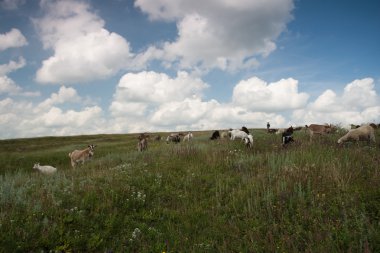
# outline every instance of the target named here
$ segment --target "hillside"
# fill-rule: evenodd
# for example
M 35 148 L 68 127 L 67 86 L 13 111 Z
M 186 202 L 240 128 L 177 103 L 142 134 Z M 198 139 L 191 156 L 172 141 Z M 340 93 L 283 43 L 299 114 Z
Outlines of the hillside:
M 249 150 L 238 140 L 209 140 L 212 131 L 194 132 L 193 142 L 176 144 L 150 140 L 148 151 L 137 153 L 137 134 L 31 138 L 0 141 L 0 252 L 47 252 L 51 251 L 78 252 L 380 252 L 380 130 L 376 132 L 377 144 L 369 146 L 365 143 L 358 145 L 349 143 L 342 147 L 335 143 L 342 134 L 333 134 L 314 139 L 311 144 L 307 134 L 301 131 L 294 134 L 296 142 L 283 149 L 280 136 L 266 133 L 264 129 L 253 129 L 254 142 L 253 149 Z M 84 148 L 89 144 L 96 144 L 94 159 L 72 170 L 68 154 L 71 150 Z M 37 162 L 58 167 L 58 172 L 51 176 L 41 174 L 31 168 Z

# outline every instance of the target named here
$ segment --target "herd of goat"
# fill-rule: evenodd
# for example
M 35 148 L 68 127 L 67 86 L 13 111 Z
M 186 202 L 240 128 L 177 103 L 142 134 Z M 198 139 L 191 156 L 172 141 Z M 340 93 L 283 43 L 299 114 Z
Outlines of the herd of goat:
M 327 124 L 324 125 L 313 124 L 303 127 L 292 127 L 281 129 L 271 129 L 267 126 L 267 132 L 281 135 L 282 139 L 282 144 L 284 147 L 293 142 L 294 142 L 293 136 L 293 132 L 303 130 L 309 132 L 311 142 L 314 135 L 323 135 L 335 132 L 337 128 L 335 126 Z M 337 143 L 342 144 L 349 141 L 359 142 L 360 141 L 364 141 L 376 143 L 375 136 L 375 131 L 380 125 L 372 124 L 373 123 L 359 126 L 352 125 L 350 130 L 340 138 L 338 139 Z M 241 139 L 247 148 L 253 148 L 253 137 L 247 128 L 243 126 L 241 129 L 230 129 L 226 131 L 219 132 L 219 130 L 214 131 L 209 139 L 213 140 L 229 138 L 230 140 Z M 93 156 L 96 145 L 90 144 L 86 149 L 80 150 L 75 150 L 69 153 L 69 157 L 71 161 L 71 165 L 74 169 L 79 164 L 84 164 L 84 162 L 90 160 Z M 188 132 L 187 134 L 178 132 L 180 133 L 170 133 L 166 139 L 166 143 L 179 143 L 182 137 L 183 141 L 191 141 L 193 138 L 193 132 Z M 147 133 L 143 133 L 138 136 L 137 150 L 141 152 L 148 149 L 148 140 L 151 136 Z M 42 173 L 47 174 L 51 174 L 57 171 L 55 167 L 48 165 L 41 166 L 38 162 L 32 168 L 38 170 Z M 159 135 L 154 137 L 154 141 L 159 141 L 163 138 Z

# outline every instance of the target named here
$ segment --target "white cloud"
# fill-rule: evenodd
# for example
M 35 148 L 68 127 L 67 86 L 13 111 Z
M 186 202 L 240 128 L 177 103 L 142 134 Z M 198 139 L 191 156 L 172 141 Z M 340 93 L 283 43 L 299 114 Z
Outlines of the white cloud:
M 22 57 L 20 57 L 17 62 L 11 60 L 8 64 L 4 64 L 0 65 L 0 76 L 3 76 L 9 73 L 21 68 L 25 66 L 26 62 L 24 58 Z
M 264 81 L 256 77 L 255 77 L 239 82 L 234 88 L 232 98 L 232 102 L 237 105 L 259 112 L 276 112 L 296 109 L 305 107 L 309 96 L 305 93 L 298 93 L 298 81 L 292 78 L 286 79 L 281 79 L 280 81 L 268 84 Z
M 149 55 L 162 59 L 168 62 L 166 66 L 170 66 L 171 63 L 178 63 L 180 68 L 199 68 L 203 69 L 218 68 L 225 70 L 234 70 L 258 65 L 257 56 L 265 57 L 276 48 L 275 40 L 285 29 L 286 25 L 291 19 L 291 12 L 294 6 L 292 0 L 242 1 L 219 0 L 203 1 L 180 0 L 176 1 L 159 0 L 155 1 L 137 0 L 134 5 L 147 13 L 152 20 L 164 20 L 177 22 L 178 36 L 174 42 L 166 42 L 163 47 L 155 48 L 159 52 L 151 53 L 155 50 L 150 49 Z
M 62 87 L 60 92 L 52 95 L 50 99 L 54 100 L 56 105 L 47 106 L 44 108 L 40 107 L 36 111 L 36 105 L 30 102 L 22 101 L 18 101 L 8 98 L 0 101 L 0 127 L 5 130 L 1 132 L 0 138 L 14 138 L 42 136 L 47 136 L 52 135 L 56 136 L 69 135 L 94 134 L 107 132 L 107 122 L 104 118 L 102 109 L 98 106 L 85 107 L 78 110 L 65 110 L 56 106 L 60 104 L 65 100 L 65 102 L 71 101 L 74 96 L 70 94 L 66 99 L 64 94 L 72 91 L 62 91 Z
M 114 95 L 114 100 L 109 108 L 112 116 L 111 131 L 124 132 L 161 131 L 184 130 L 201 130 L 219 128 L 240 127 L 245 124 L 251 127 L 263 127 L 267 120 L 271 120 L 275 125 L 282 125 L 286 122 L 284 117 L 275 113 L 255 112 L 246 107 L 232 103 L 222 104 L 213 99 L 206 101 L 202 100 L 204 91 L 208 88 L 208 85 L 198 78 L 192 76 L 185 72 L 179 72 L 175 78 L 171 78 L 165 74 L 153 72 L 142 72 L 133 74 L 126 74 L 121 79 Z M 284 87 L 292 88 L 292 85 Z
M 190 96 L 201 96 L 203 90 L 209 86 L 198 78 L 193 77 L 186 72 L 178 72 L 176 78 L 171 78 L 167 75 L 163 73 L 157 73 L 152 71 L 148 72 L 144 71 L 139 73 L 128 73 L 122 77 L 118 85 L 118 89 L 116 95 L 118 99 L 124 99 L 133 102 L 142 102 L 163 103 L 167 101 L 180 101 Z
M 8 93 L 11 94 L 16 94 L 20 92 L 21 92 L 22 89 L 11 79 L 6 76 L 0 76 L 0 94 Z
M 28 43 L 26 39 L 18 29 L 14 28 L 13 27 L 10 31 L 4 34 L 0 34 L 0 51 L 7 50 L 5 49 L 11 48 L 15 48 L 19 47 L 26 46 Z
M 314 102 L 312 102 L 304 109 L 297 110 L 293 112 L 293 120 L 304 124 L 317 123 L 333 123 L 345 125 L 354 124 L 359 124 L 371 122 L 380 122 L 380 98 L 375 89 L 375 84 L 373 78 L 357 79 L 346 85 L 341 96 L 337 95 L 333 90 L 327 90 L 320 95 Z
M 170 131 L 205 130 L 236 128 L 246 126 L 250 128 L 264 128 L 268 120 L 274 128 L 315 123 L 339 123 L 345 125 L 352 123 L 357 124 L 380 121 L 380 100 L 375 91 L 374 79 L 368 78 L 354 81 L 346 85 L 342 93 L 338 94 L 331 90 L 327 90 L 312 102 L 306 104 L 307 95 L 298 91 L 297 81 L 291 78 L 272 83 L 268 83 L 255 77 L 237 83 L 231 96 L 231 101 L 227 103 L 221 103 L 214 99 L 204 100 L 203 93 L 208 86 L 200 79 L 185 72 L 179 72 L 174 78 L 162 73 L 150 72 L 144 72 L 126 74 L 121 78 L 116 88 L 112 103 L 109 107 L 109 112 L 106 116 L 98 105 L 85 106 L 81 97 L 74 88 L 63 86 L 39 104 L 15 100 L 11 98 L 0 100 L 0 127 L 7 130 L 1 132 L 0 138 L 41 136 L 46 135 L 63 135 L 109 133 L 120 133 Z M 268 103 L 259 110 L 250 103 L 250 93 L 263 94 L 263 99 L 275 103 L 277 99 L 282 101 L 287 100 L 272 94 L 273 90 L 279 90 L 279 94 L 290 94 L 287 99 L 297 101 L 272 105 Z M 292 110 L 293 114 L 289 117 L 287 112 L 277 110 L 278 106 Z M 77 110 L 68 109 L 74 102 Z M 367 101 L 357 92 L 369 97 Z M 238 103 L 235 96 L 241 99 Z M 274 109 L 270 110 L 271 105 Z
M 45 17 L 38 19 L 34 19 L 34 24 L 40 35 L 45 49 L 52 49 L 54 52 L 53 56 L 43 61 L 42 67 L 37 71 L 36 80 L 42 83 L 75 83 L 107 78 L 111 76 L 119 71 L 128 67 L 134 67 L 132 61 L 132 53 L 130 52 L 129 43 L 121 36 L 104 29 L 105 21 L 98 16 L 94 12 L 86 2 L 69 0 L 67 1 L 42 1 L 42 7 L 45 12 Z
M 25 59 L 23 57 L 19 57 L 18 61 L 13 61 L 11 60 L 8 64 L 4 64 L 0 65 L 0 94 L 5 94 L 22 96 L 27 97 L 39 96 L 40 94 L 39 92 L 35 92 L 25 91 L 17 84 L 12 79 L 7 76 L 7 74 L 15 71 L 19 69 L 24 67 L 26 63 Z
M 58 92 L 59 93 L 55 93 L 51 94 L 50 98 L 48 98 L 37 106 L 37 110 L 45 109 L 57 104 L 61 104 L 69 102 L 79 102 L 81 98 L 80 97 L 75 89 L 70 87 L 66 88 L 65 86 L 61 86 Z

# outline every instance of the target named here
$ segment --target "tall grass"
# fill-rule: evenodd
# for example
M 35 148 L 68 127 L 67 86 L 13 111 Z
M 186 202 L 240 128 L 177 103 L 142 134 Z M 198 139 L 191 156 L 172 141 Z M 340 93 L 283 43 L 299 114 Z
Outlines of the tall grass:
M 296 143 L 283 149 L 279 136 L 267 134 L 261 130 L 253 130 L 255 141 L 253 150 L 246 149 L 240 141 L 209 141 L 210 132 L 196 132 L 194 142 L 176 144 L 150 141 L 148 151 L 140 153 L 136 149 L 137 135 L 106 135 L 38 138 L 0 141 L 0 252 L 72 251 L 101 252 L 107 251 L 120 252 L 342 252 L 380 252 L 380 199 L 379 148 L 363 144 L 340 147 L 335 145 L 338 135 L 325 136 L 310 143 L 308 136 L 300 131 L 295 133 Z M 74 149 L 83 148 L 91 143 L 97 145 L 94 158 L 79 168 L 71 169 L 68 153 Z M 59 170 L 55 175 L 45 176 L 31 169 L 35 162 L 56 166 Z

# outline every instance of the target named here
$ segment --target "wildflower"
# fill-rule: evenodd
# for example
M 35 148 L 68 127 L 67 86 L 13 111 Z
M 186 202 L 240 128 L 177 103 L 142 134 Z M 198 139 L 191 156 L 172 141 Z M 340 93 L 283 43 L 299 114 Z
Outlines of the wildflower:
M 132 238 L 135 239 L 139 236 L 141 232 L 139 228 L 135 228 L 135 229 L 132 234 Z

